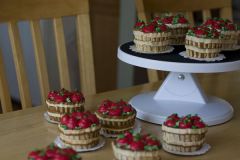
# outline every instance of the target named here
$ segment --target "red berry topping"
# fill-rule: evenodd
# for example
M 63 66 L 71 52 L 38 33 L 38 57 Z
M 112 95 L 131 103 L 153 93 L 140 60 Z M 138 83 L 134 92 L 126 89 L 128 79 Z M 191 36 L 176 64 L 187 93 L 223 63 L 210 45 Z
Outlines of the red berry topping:
M 65 115 L 61 117 L 60 122 L 62 128 L 67 129 L 84 129 L 92 126 L 93 125 L 98 125 L 99 123 L 99 119 L 95 116 L 97 115 L 90 113 L 92 112 L 87 111 L 85 112 L 74 112 L 69 115 Z
M 67 124 L 65 125 L 70 129 L 75 129 L 73 128 L 77 127 L 77 119 L 74 117 L 70 117 L 68 120 Z
M 133 109 L 131 108 L 133 107 L 127 106 L 123 106 L 123 112 L 132 112 Z
M 106 115 L 113 116 L 117 116 L 132 115 L 134 112 L 134 110 L 131 105 L 126 102 L 122 100 L 118 101 L 119 102 L 115 102 L 108 100 L 104 100 L 101 104 L 98 109 L 98 113 L 100 113 Z
M 122 114 L 122 110 L 119 108 L 115 108 L 117 109 L 110 109 L 109 111 L 109 115 L 112 116 L 121 116 Z
M 131 150 L 136 151 L 140 150 L 144 150 L 144 145 L 142 141 L 132 141 L 130 144 L 130 146 Z
M 183 17 L 179 17 L 178 22 L 180 23 L 184 23 L 182 24 L 187 23 L 188 23 L 187 19 Z
M 147 33 L 151 33 L 155 32 L 155 26 L 152 24 L 148 24 L 150 25 L 145 26 L 142 28 L 142 32 Z
M 194 127 L 195 126 L 198 128 L 202 128 L 206 127 L 205 123 L 204 123 L 201 121 L 195 121 L 194 123 Z
M 187 128 L 191 128 L 192 127 L 192 123 L 190 122 L 184 121 L 180 121 L 179 124 L 179 128 L 186 129 Z
M 134 28 L 138 30 L 144 27 L 145 25 L 144 21 L 142 21 L 138 20 L 135 24 Z
M 116 140 L 116 145 L 119 147 L 129 150 L 137 151 L 146 150 L 156 150 L 160 149 L 160 141 L 156 139 L 157 138 L 150 134 L 146 134 L 142 135 L 140 133 L 126 132 L 123 134 L 118 135 L 118 136 Z
M 74 103 L 82 102 L 84 100 L 83 95 L 79 92 L 73 92 L 71 96 L 71 101 Z
M 82 119 L 81 118 L 78 122 L 78 126 L 81 128 L 86 128 L 90 127 L 92 123 L 91 120 L 90 120 L 86 118 Z
M 66 125 L 68 122 L 70 117 L 68 116 L 70 115 L 65 114 L 67 115 L 62 116 L 61 121 L 60 119 L 61 123 L 62 124 Z
M 171 24 L 173 20 L 173 16 L 169 16 L 171 17 L 164 17 L 162 20 L 163 23 L 166 24 Z
M 164 122 L 164 126 L 165 125 L 169 127 L 174 127 L 176 125 L 176 121 L 173 119 L 168 119 L 168 120 Z
M 185 129 L 190 128 L 194 129 L 207 127 L 206 126 L 206 125 L 198 115 L 191 116 L 190 114 L 182 117 L 178 117 L 178 115 L 177 114 L 173 114 L 169 116 L 168 116 L 165 122 L 164 123 L 165 126 L 174 128 L 178 128 Z
M 45 149 L 38 150 L 30 152 L 28 155 L 28 160 L 79 160 L 81 159 L 77 153 L 77 152 L 70 148 L 67 148 L 63 149 L 59 148 L 53 144 L 51 144 Z
M 75 103 L 84 102 L 84 97 L 81 92 L 79 92 L 75 91 L 71 92 L 63 88 L 64 89 L 62 89 L 58 91 L 50 91 L 48 94 L 48 100 L 53 101 L 57 103 Z

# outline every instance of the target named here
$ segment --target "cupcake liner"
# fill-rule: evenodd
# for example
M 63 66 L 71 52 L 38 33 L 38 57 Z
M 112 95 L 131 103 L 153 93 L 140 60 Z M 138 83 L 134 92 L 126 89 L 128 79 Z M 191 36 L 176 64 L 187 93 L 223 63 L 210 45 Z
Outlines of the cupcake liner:
M 204 140 L 205 136 L 205 133 L 201 134 L 177 134 L 168 132 L 164 132 L 163 130 L 163 141 L 164 139 L 167 143 L 170 142 L 176 142 L 176 144 L 179 144 L 179 141 L 181 144 L 181 142 L 185 143 L 183 142 L 199 142 L 199 143 Z
M 101 130 L 96 130 L 98 131 L 82 134 L 69 134 L 71 135 L 65 134 L 60 131 L 60 135 L 61 134 L 68 138 L 68 139 L 77 140 L 85 140 L 93 138 L 99 137 L 100 133 L 99 131 Z
M 209 62 L 220 61 L 226 58 L 223 54 L 219 54 L 218 57 L 210 58 L 197 58 L 189 56 L 186 52 L 187 51 L 183 51 L 178 54 L 182 56 L 184 56 L 182 57 L 187 58 L 200 61 L 205 61 Z
M 89 144 L 80 144 L 82 145 L 74 144 L 70 144 L 61 139 L 62 143 L 67 147 L 70 147 L 74 149 L 87 149 L 91 148 L 95 146 L 99 143 L 99 140 L 93 142 Z
M 193 152 L 198 150 L 202 148 L 203 145 L 189 146 L 179 146 L 165 143 L 164 141 L 162 144 L 162 145 L 165 150 L 176 152 Z
M 216 53 L 212 52 L 214 53 L 203 53 L 195 51 L 190 49 L 186 49 L 186 52 L 189 57 L 198 58 L 214 58 L 219 56 L 219 52 L 214 52 Z

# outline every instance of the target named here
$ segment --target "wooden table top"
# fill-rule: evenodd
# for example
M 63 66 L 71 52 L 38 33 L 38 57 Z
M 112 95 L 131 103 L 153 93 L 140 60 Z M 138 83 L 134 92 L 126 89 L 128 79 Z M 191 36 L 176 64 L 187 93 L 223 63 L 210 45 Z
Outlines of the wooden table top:
M 231 103 L 235 110 L 233 119 L 227 123 L 217 126 L 209 127 L 209 131 L 207 134 L 207 143 L 211 145 L 211 150 L 205 155 L 192 157 L 178 156 L 167 153 L 162 150 L 162 160 L 178 160 L 183 159 L 200 160 L 240 160 L 240 155 L 239 151 L 240 143 L 240 84 L 239 86 L 240 76 L 236 76 L 237 72 L 233 72 L 229 73 L 207 75 L 201 78 L 200 82 L 205 90 L 207 94 L 215 95 L 225 99 Z M 0 160 L 25 160 L 28 152 L 35 148 L 42 148 L 53 142 L 57 135 L 58 135 L 57 126 L 49 123 L 43 118 L 43 114 L 46 110 L 46 106 L 42 106 L 24 110 L 8 113 L 0 116 Z M 147 84 L 124 89 L 117 90 L 86 97 L 86 108 L 89 110 L 94 111 L 97 105 L 104 99 L 108 98 L 114 100 L 122 99 L 127 100 L 138 93 L 156 89 L 158 88 L 160 83 L 150 83 L 152 84 Z M 113 155 L 110 143 L 112 139 L 106 139 L 107 142 L 104 147 L 96 151 L 83 153 L 81 155 L 84 160 L 113 160 Z M 140 121 L 143 130 L 159 135 L 160 129 L 160 125 L 156 125 Z

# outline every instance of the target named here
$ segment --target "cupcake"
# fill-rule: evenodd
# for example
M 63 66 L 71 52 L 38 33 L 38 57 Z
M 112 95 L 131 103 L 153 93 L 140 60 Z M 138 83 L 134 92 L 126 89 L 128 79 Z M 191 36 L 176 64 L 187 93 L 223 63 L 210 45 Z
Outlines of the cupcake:
M 95 114 L 93 114 L 88 111 L 86 112 L 74 112 L 70 114 L 66 114 L 61 117 L 61 120 L 58 126 L 58 128 L 60 132 L 60 136 L 59 136 L 61 140 L 65 145 L 74 149 L 86 149 L 91 148 L 95 146 L 99 143 L 100 137 L 100 133 L 99 133 L 101 126 L 100 127 L 99 121 Z
M 81 158 L 79 154 L 75 151 L 73 149 L 69 148 L 62 149 L 58 147 L 53 144 L 51 144 L 45 149 L 36 149 L 30 152 L 29 152 L 28 156 L 28 160 L 81 160 Z
M 61 115 L 71 113 L 77 111 L 84 111 L 84 105 L 85 99 L 82 93 L 77 91 L 73 91 L 71 92 L 63 88 L 64 89 L 62 89 L 58 91 L 50 91 L 48 94 L 47 101 L 46 99 L 47 109 L 47 113 L 51 121 L 52 120 L 57 122 L 61 121 L 60 120 Z
M 118 102 L 114 102 L 109 100 L 104 100 L 100 105 L 98 109 L 95 114 L 99 118 L 101 126 L 102 126 L 102 132 L 108 134 L 116 134 L 123 133 L 132 129 L 134 125 L 135 121 L 136 114 L 136 110 L 129 104 L 122 100 Z
M 160 146 L 160 141 L 154 136 L 150 134 L 143 134 L 128 132 L 126 132 L 126 133 L 118 135 L 117 139 L 116 140 L 112 142 L 112 146 L 115 158 L 118 160 L 159 160 L 161 159 L 160 152 L 161 144 Z
M 219 38 L 220 35 L 218 31 L 214 29 L 209 29 L 208 27 L 204 26 L 199 26 L 197 27 L 193 27 L 189 29 L 186 35 L 186 40 L 185 44 L 186 52 L 189 57 L 203 59 L 207 58 L 211 58 L 218 57 L 220 52 L 222 48 L 222 44 L 220 39 Z
M 230 50 L 235 48 L 237 44 L 237 33 L 235 25 L 229 20 L 228 19 L 218 18 L 212 18 L 214 19 L 209 19 L 202 25 L 204 25 L 210 28 L 210 29 L 214 29 L 220 32 L 221 33 L 222 41 L 222 49 L 225 50 Z
M 207 131 L 207 127 L 205 123 L 202 121 L 200 117 L 196 115 L 194 116 L 189 115 L 182 117 L 178 117 L 178 115 L 176 114 L 172 114 L 171 116 L 167 117 L 166 121 L 162 124 L 163 141 L 162 145 L 165 150 L 180 152 L 191 152 L 196 151 L 202 148 L 202 147 L 205 142 L 205 135 Z
M 174 16 L 165 16 L 161 18 L 161 21 L 170 28 L 171 34 L 171 44 L 174 45 L 183 45 L 185 44 L 185 40 L 186 34 L 188 30 L 189 26 L 189 22 L 188 21 L 183 15 L 178 14 Z
M 142 21 L 138 21 L 135 25 L 133 32 L 134 36 L 134 41 L 136 48 L 137 51 L 141 53 L 141 52 L 148 53 L 157 53 L 165 51 L 169 49 L 170 40 L 171 32 L 170 32 L 168 27 L 165 24 L 161 23 L 161 21 L 153 19 L 151 23 L 146 24 Z

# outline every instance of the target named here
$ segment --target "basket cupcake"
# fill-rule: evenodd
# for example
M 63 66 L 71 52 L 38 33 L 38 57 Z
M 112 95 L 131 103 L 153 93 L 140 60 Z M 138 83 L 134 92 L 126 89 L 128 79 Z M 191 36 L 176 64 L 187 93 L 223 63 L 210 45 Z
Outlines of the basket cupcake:
M 85 99 L 82 93 L 77 91 L 73 91 L 71 92 L 65 89 L 62 89 L 58 91 L 50 91 L 48 94 L 47 101 L 46 99 L 47 109 L 47 113 L 50 119 L 50 120 L 58 122 L 60 121 L 61 115 L 65 114 L 69 114 L 76 111 L 84 111 L 84 105 Z
M 168 117 L 162 126 L 163 139 L 163 143 L 162 144 L 164 149 L 168 151 L 175 152 L 192 152 L 200 150 L 205 142 L 205 136 L 207 132 L 207 128 L 206 124 L 202 121 L 200 117 L 196 115 L 194 116 L 189 115 L 182 117 L 180 117 L 176 114 L 172 114 L 172 115 Z
M 223 44 L 222 47 L 223 50 L 230 50 L 236 48 L 238 38 L 237 37 L 237 31 L 235 26 L 230 20 L 221 18 L 214 18 L 212 19 L 208 19 L 203 25 L 207 26 L 212 29 L 218 30 L 221 33 L 222 41 Z
M 180 14 L 178 14 L 174 16 L 165 16 L 161 18 L 161 21 L 170 28 L 171 34 L 171 44 L 174 45 L 183 45 L 185 44 L 185 40 L 186 34 L 188 30 L 189 26 L 189 23 L 187 19 L 182 15 Z
M 110 134 L 114 135 L 118 134 L 123 133 L 132 129 L 134 126 L 136 114 L 136 110 L 129 104 L 122 100 L 117 102 L 115 102 L 108 100 L 104 100 L 100 105 L 98 109 L 95 113 L 99 120 L 102 127 L 102 132 L 106 134 Z
M 221 51 L 222 47 L 222 42 L 220 38 L 220 34 L 217 30 L 213 29 L 209 29 L 208 27 L 204 26 L 200 26 L 196 27 L 193 27 L 189 29 L 186 35 L 186 39 L 185 44 L 186 52 L 189 57 L 194 58 L 204 59 L 207 58 L 214 58 L 219 56 L 219 52 Z
M 99 143 L 100 137 L 100 130 L 101 126 L 98 119 L 95 114 L 93 114 L 88 111 L 86 112 L 74 112 L 70 114 L 67 114 L 61 117 L 61 120 L 58 126 L 58 128 L 60 132 L 60 139 L 63 143 L 65 146 L 70 147 L 77 150 L 80 149 L 87 149 L 91 148 L 95 146 Z
M 142 21 L 138 21 L 135 25 L 133 32 L 134 36 L 134 41 L 136 48 L 137 51 L 147 53 L 159 53 L 165 51 L 169 49 L 170 39 L 171 33 L 168 27 L 160 21 L 156 20 L 154 20 L 150 23 L 148 24 L 146 24 Z
M 69 148 L 62 149 L 58 147 L 53 144 L 50 144 L 50 145 L 45 148 L 47 149 L 36 149 L 30 152 L 29 153 L 27 158 L 29 159 L 27 160 L 81 160 L 81 158 L 79 154 L 75 151 L 73 149 Z
M 143 134 L 131 132 L 126 132 L 126 133 L 118 135 L 117 139 L 116 140 L 112 142 L 112 146 L 115 158 L 118 160 L 161 160 L 161 157 L 160 152 L 161 146 L 160 142 L 154 135 L 150 134 Z

